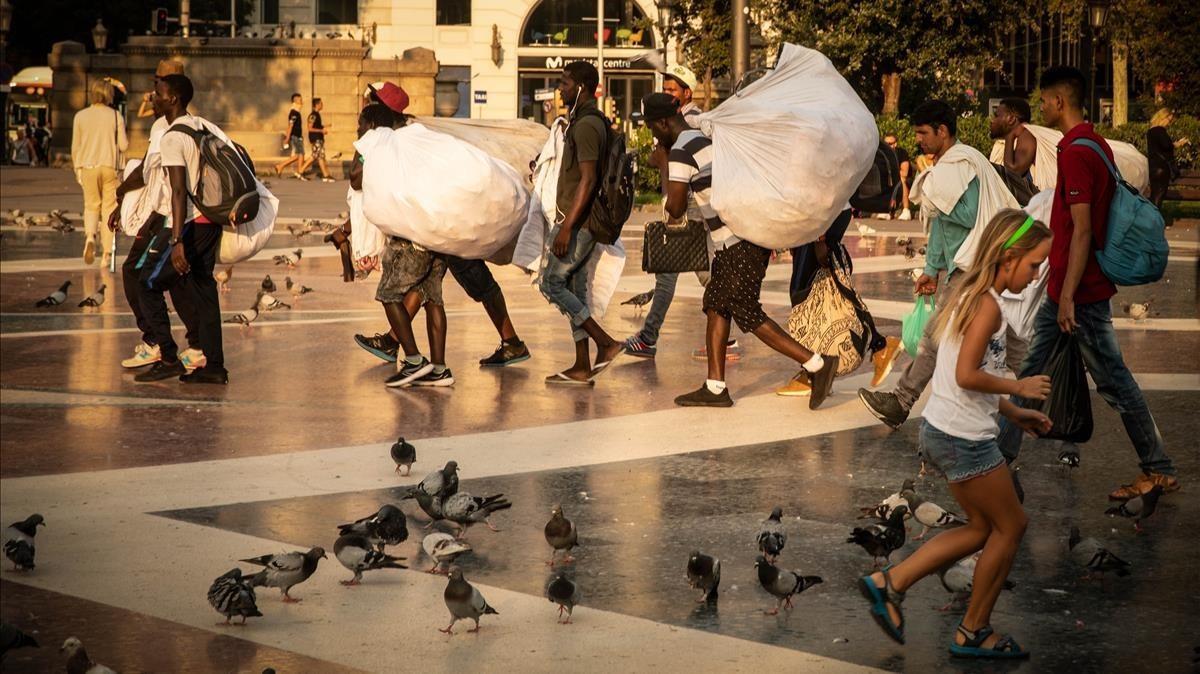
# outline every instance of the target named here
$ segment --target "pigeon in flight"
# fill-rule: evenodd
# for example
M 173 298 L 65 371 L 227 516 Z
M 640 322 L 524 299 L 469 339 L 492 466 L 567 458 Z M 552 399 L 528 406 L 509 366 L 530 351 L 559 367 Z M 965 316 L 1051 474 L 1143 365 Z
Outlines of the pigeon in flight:
M 422 541 L 422 548 L 426 554 L 433 561 L 433 565 L 426 573 L 442 573 L 442 567 L 451 563 L 458 557 L 472 550 L 469 543 L 457 539 L 452 535 L 441 532 L 435 532 L 427 535 Z
M 757 547 L 766 559 L 772 563 L 776 560 L 786 544 L 787 536 L 782 524 L 782 507 L 776 506 L 772 511 L 769 517 L 764 521 L 756 538 Z
M 444 600 L 452 618 L 448 627 L 438 630 L 447 634 L 453 634 L 452 630 L 455 623 L 461 620 L 470 619 L 475 623 L 475 627 L 467 632 L 479 632 L 479 618 L 484 615 L 499 613 L 490 606 L 480 592 L 465 579 L 461 569 L 457 566 L 451 566 L 448 573 L 449 577 L 447 586 L 444 591 Z
M 499 494 L 485 497 L 474 497 L 466 492 L 459 492 L 443 500 L 442 507 L 443 518 L 457 524 L 460 529 L 458 537 L 462 539 L 471 525 L 481 522 L 485 523 L 491 531 L 499 531 L 490 521 L 490 515 L 501 510 L 512 508 L 512 503 Z
M 702 593 L 697 603 L 714 600 L 717 598 L 721 574 L 721 564 L 719 559 L 702 553 L 698 551 L 694 551 L 689 558 L 687 566 L 687 578 L 691 587 L 695 589 L 701 589 Z
M 1121 559 L 1103 546 L 1100 542 L 1093 538 L 1082 538 L 1078 526 L 1072 526 L 1068 542 L 1070 557 L 1075 564 L 1086 569 L 1088 574 L 1085 578 L 1099 577 L 1108 572 L 1113 572 L 1121 578 L 1130 575 L 1131 564 Z
M 0 623 L 0 661 L 11 650 L 27 647 L 40 648 L 39 644 L 35 639 L 9 623 Z
M 284 603 L 294 603 L 302 600 L 290 596 L 289 589 L 305 581 L 316 571 L 319 560 L 327 558 L 325 551 L 322 547 L 315 547 L 306 552 L 285 552 L 246 559 L 238 561 L 266 567 L 251 578 L 251 585 L 257 587 L 263 586 L 281 588 Z
M 4 532 L 4 542 L 3 547 L 5 555 L 10 562 L 14 564 L 14 570 L 31 570 L 35 568 L 35 552 L 34 539 L 36 535 L 36 526 L 45 526 L 43 515 L 33 513 L 24 520 L 11 524 Z
M 580 603 L 581 597 L 578 586 L 563 573 L 558 573 L 547 586 L 546 591 L 547 598 L 550 602 L 559 605 L 559 615 L 557 621 L 562 624 L 571 624 L 573 608 Z M 564 610 L 567 615 L 563 621 Z
M 409 533 L 407 527 L 406 517 L 402 510 L 392 504 L 384 504 L 376 513 L 347 524 L 338 525 L 339 533 L 344 536 L 352 534 L 368 538 L 381 553 L 386 545 L 395 546 L 400 544 L 407 540 Z
M 229 625 L 233 616 L 242 616 L 242 621 L 239 625 L 245 625 L 247 617 L 260 617 L 264 615 L 257 609 L 255 592 L 249 580 L 243 577 L 241 569 L 236 567 L 215 579 L 209 588 L 207 596 L 209 602 L 218 613 L 225 616 L 225 622 L 217 625 Z
M 404 569 L 409 568 L 402 563 L 406 558 L 389 555 L 381 551 L 374 549 L 372 540 L 362 535 L 351 533 L 340 536 L 335 542 L 334 548 L 335 556 L 342 565 L 354 573 L 353 579 L 346 581 L 338 581 L 343 585 L 348 587 L 361 584 L 363 571 L 389 568 Z
M 269 293 L 260 293 L 257 305 L 259 310 L 268 312 L 280 309 L 290 309 L 291 305 L 285 303 L 279 300 Z
M 926 500 L 916 494 L 914 490 L 909 489 L 902 492 L 902 496 L 906 501 L 914 519 L 923 526 L 922 531 L 913 540 L 922 540 L 930 528 L 947 528 L 965 525 L 967 523 L 966 519 L 954 513 L 947 511 L 937 504 Z
M 35 307 L 41 308 L 60 305 L 65 301 L 67 296 L 69 287 L 73 283 L 69 280 L 63 283 L 58 289 L 42 299 L 37 301 Z
M 117 674 L 114 670 L 92 660 L 88 655 L 81 641 L 73 636 L 66 639 L 59 651 L 68 655 L 66 669 L 69 674 Z
M 569 553 L 578 543 L 578 536 L 576 528 L 573 522 L 565 517 L 561 505 L 555 505 L 550 519 L 544 527 L 544 533 L 546 541 L 552 548 L 552 555 L 548 565 L 553 567 L 558 552 L 562 550 L 565 554 L 562 560 L 564 564 L 574 562 L 574 557 Z
M 791 598 L 796 595 L 815 585 L 822 583 L 823 579 L 818 576 L 801 576 L 792 571 L 779 569 L 768 561 L 760 554 L 756 559 L 755 566 L 760 584 L 768 592 L 777 598 L 778 602 L 774 610 L 765 612 L 768 615 L 777 615 L 781 608 L 792 609 L 792 604 Z
M 884 523 L 873 523 L 866 526 L 854 528 L 846 542 L 859 545 L 867 552 L 873 556 L 876 569 L 880 557 L 890 560 L 890 554 L 904 546 L 906 536 L 903 521 L 908 512 L 908 507 L 904 505 L 898 505 L 892 510 L 888 520 Z
M 261 290 L 266 293 L 273 293 L 277 291 L 277 287 L 269 274 L 266 275 L 261 283 Z
M 275 265 L 285 265 L 287 269 L 294 269 L 302 257 L 302 249 L 296 249 L 291 255 L 287 254 L 282 254 L 274 256 L 273 260 Z
M 1135 531 L 1142 532 L 1141 521 L 1149 517 L 1155 512 L 1157 503 L 1163 492 L 1163 486 L 1155 485 L 1150 491 L 1109 508 L 1104 512 L 1111 516 L 1118 516 L 1134 519 Z
M 97 291 L 83 300 L 77 306 L 81 308 L 86 307 L 98 307 L 104 304 L 105 296 L 106 284 L 101 284 Z
M 402 466 L 406 469 L 401 475 L 408 476 L 411 472 L 411 468 L 416 459 L 416 451 L 414 446 L 410 443 L 406 442 L 404 438 L 400 437 L 391 447 L 390 452 L 391 457 L 396 465 L 395 471 L 399 473 Z

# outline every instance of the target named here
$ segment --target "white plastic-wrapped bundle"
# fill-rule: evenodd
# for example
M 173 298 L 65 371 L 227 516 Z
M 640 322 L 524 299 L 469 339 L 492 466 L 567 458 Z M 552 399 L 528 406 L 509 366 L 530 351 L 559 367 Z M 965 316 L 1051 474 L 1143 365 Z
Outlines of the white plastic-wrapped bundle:
M 161 178 L 151 181 L 148 177 L 146 186 L 126 193 L 121 201 L 120 216 L 120 225 L 122 232 L 129 236 L 135 236 L 146 221 L 154 212 L 159 199 L 159 190 L 162 182 Z M 131 159 L 126 163 L 123 174 L 123 178 L 127 178 L 136 170 L 142 170 L 142 159 Z
M 218 263 L 226 265 L 232 265 L 249 259 L 265 248 L 272 234 L 279 206 L 279 200 L 266 187 L 262 182 L 256 179 L 255 184 L 261 200 L 257 216 L 252 220 L 232 228 L 223 225 L 218 258 Z
M 354 144 L 364 159 L 363 176 L 363 209 L 365 216 L 386 234 L 405 238 L 431 250 L 470 259 L 484 258 L 496 252 L 514 239 L 528 218 L 530 193 L 522 177 L 510 166 L 468 143 L 443 133 L 435 132 L 418 122 L 399 129 L 373 128 Z
M 781 249 L 808 243 L 822 235 L 842 210 L 867 173 L 878 149 L 879 134 L 873 117 L 860 98 L 822 53 L 797 45 L 785 44 L 775 69 L 700 118 L 700 130 L 713 139 L 712 206 L 736 236 L 768 248 Z
M 1053 190 L 1057 180 L 1057 160 L 1058 144 L 1064 136 L 1059 130 L 1027 123 L 1025 127 L 1036 140 L 1036 150 L 1034 162 L 1031 168 L 1033 181 L 1038 190 Z M 1142 193 L 1148 195 L 1149 185 L 1148 159 L 1134 146 L 1123 141 L 1107 140 L 1113 152 L 1116 166 L 1126 181 Z M 1004 140 L 999 140 L 994 143 L 989 159 L 992 163 L 1003 164 L 1004 150 Z

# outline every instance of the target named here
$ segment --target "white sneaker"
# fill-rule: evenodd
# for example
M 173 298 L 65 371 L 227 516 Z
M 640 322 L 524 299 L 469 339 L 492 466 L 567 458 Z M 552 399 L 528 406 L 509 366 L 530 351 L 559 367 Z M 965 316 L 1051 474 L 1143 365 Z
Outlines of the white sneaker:
M 875 219 L 884 220 L 891 220 L 892 217 L 890 213 L 880 213 L 874 215 Z
M 898 216 L 898 220 L 906 221 L 912 219 L 911 211 L 908 209 L 903 209 Z
M 156 345 L 150 345 L 143 342 L 137 345 L 134 350 L 133 356 L 122 361 L 122 367 L 132 369 L 150 365 L 161 360 L 160 348 Z
M 178 356 L 180 361 L 188 372 L 190 372 L 205 365 L 207 361 L 205 355 L 200 349 L 189 348 L 180 352 Z

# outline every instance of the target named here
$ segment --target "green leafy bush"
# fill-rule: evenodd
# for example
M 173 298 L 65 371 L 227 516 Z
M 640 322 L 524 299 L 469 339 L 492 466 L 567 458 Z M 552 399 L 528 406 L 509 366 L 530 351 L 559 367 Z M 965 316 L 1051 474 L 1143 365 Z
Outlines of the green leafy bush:
M 650 165 L 649 159 L 654 146 L 654 140 L 651 131 L 644 126 L 638 126 L 632 130 L 627 139 L 628 147 L 637 153 L 637 168 L 635 176 L 635 185 L 638 196 L 637 203 L 648 203 L 653 200 L 647 195 L 661 195 L 661 180 L 658 170 Z
M 1167 129 L 1173 140 L 1188 138 L 1191 142 L 1175 149 L 1176 161 L 1182 169 L 1200 167 L 1200 119 L 1188 116 L 1180 116 L 1175 119 Z M 1097 129 L 1098 133 L 1106 138 L 1127 142 L 1136 146 L 1145 155 L 1147 151 L 1146 135 L 1150 127 L 1147 122 L 1131 122 L 1119 127 L 1102 126 Z

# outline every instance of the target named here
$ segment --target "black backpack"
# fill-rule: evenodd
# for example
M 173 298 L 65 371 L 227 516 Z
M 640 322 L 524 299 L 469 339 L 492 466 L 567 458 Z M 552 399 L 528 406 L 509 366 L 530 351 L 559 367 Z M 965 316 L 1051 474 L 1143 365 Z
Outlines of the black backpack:
M 898 157 L 893 149 L 881 140 L 870 170 L 849 201 L 852 206 L 862 212 L 871 213 L 890 213 L 893 209 L 893 196 L 900 181 L 900 174 Z
M 260 205 L 252 161 L 244 148 L 236 143 L 227 143 L 206 129 L 197 129 L 185 124 L 176 124 L 168 130 L 186 134 L 196 142 L 200 154 L 199 167 L 200 174 L 196 192 L 188 196 L 203 216 L 215 224 L 241 225 L 257 217 Z
M 618 240 L 624 225 L 631 215 L 635 199 L 634 175 L 636 168 L 635 153 L 627 151 L 625 134 L 613 131 L 608 119 L 598 109 L 589 109 L 582 114 L 593 114 L 600 118 L 606 131 L 605 147 L 598 166 L 598 184 L 588 223 L 591 231 L 600 244 L 613 244 Z

